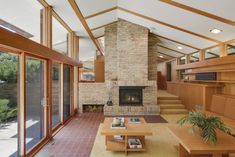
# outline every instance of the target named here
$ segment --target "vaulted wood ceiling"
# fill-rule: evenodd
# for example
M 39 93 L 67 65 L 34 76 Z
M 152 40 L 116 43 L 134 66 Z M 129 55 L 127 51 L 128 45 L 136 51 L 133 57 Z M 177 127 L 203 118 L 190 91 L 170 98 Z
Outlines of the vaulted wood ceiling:
M 67 0 L 63 1 L 53 0 L 46 0 L 73 30 L 80 36 L 89 36 L 94 39 L 104 35 L 104 27 L 115 22 L 120 18 L 148 28 L 155 34 L 159 36 L 160 43 L 159 44 L 159 51 L 166 54 L 166 56 L 179 57 L 184 53 L 187 54 L 230 40 L 235 38 L 235 14 L 233 13 L 235 9 L 235 0 L 205 0 L 201 1 L 195 0 L 129 0 Z M 76 9 L 73 8 L 75 3 L 84 19 L 82 23 L 76 13 Z M 222 33 L 218 34 L 213 34 L 209 31 L 215 28 L 222 30 Z M 177 49 L 177 45 L 184 48 L 181 50 Z

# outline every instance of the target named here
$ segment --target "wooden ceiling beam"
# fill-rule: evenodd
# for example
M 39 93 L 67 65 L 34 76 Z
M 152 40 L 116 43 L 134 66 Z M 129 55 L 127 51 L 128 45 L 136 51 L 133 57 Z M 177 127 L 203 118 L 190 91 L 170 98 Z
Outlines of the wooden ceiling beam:
M 182 45 L 186 46 L 187 47 L 194 48 L 192 49 L 200 50 L 200 48 L 195 47 L 191 45 L 186 44 L 175 40 L 171 39 L 170 38 L 159 35 L 154 34 L 158 37 L 161 38 L 162 38 L 169 41 Z
M 78 18 L 81 22 L 83 26 L 87 32 L 89 36 L 97 48 L 98 50 L 101 54 L 102 56 L 103 54 L 103 52 L 101 47 L 98 41 L 96 40 L 86 22 L 86 21 L 83 16 L 76 2 L 74 1 L 76 0 L 68 0 L 68 1 L 70 4 L 73 10 L 74 11 Z
M 98 39 L 105 36 L 103 35 L 95 37 L 95 39 Z
M 113 21 L 115 22 L 112 22 L 102 25 L 98 27 L 92 28 L 91 31 L 94 31 L 101 28 L 111 25 L 115 23 L 117 23 L 117 21 Z
M 217 16 L 213 14 L 200 10 L 187 5 L 185 5 L 181 3 L 176 2 L 172 0 L 160 0 L 161 2 L 177 7 L 188 11 L 191 12 L 207 17 L 220 22 L 230 25 L 235 26 L 235 21 L 233 21 L 229 19 L 223 18 L 224 17 Z
M 86 20 L 90 18 L 91 18 L 104 14 L 112 11 L 117 9 L 117 6 L 111 8 L 98 12 L 99 13 L 92 14 L 83 18 L 87 19 Z
M 62 26 L 66 28 L 68 32 L 73 32 L 71 28 L 68 26 L 66 22 L 64 22 L 64 20 L 57 14 L 53 8 L 52 6 L 52 14 L 61 24 L 62 25 L 64 25 Z M 42 6 L 43 5 L 45 7 L 51 7 L 45 0 L 38 0 L 39 4 L 40 2 Z
M 156 19 L 142 14 L 120 7 L 118 7 L 118 9 L 127 13 L 143 18 L 156 23 L 172 28 L 186 33 L 199 37 L 203 39 L 217 43 L 223 43 L 220 41 L 206 36 L 190 31 L 191 30 L 187 30 L 183 28 L 170 24 Z

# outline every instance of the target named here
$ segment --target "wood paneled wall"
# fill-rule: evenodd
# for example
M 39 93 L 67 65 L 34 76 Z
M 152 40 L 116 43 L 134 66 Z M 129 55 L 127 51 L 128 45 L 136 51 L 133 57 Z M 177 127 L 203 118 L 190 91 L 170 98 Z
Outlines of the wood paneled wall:
M 94 63 L 94 70 L 95 78 L 95 82 L 104 82 L 105 80 L 105 76 L 104 72 L 105 68 L 104 63 L 105 65 L 104 60 L 104 58 L 103 57 L 101 58 L 97 58 Z
M 167 82 L 167 91 L 172 94 L 179 96 L 180 100 L 181 99 L 188 110 L 194 110 L 196 109 L 196 105 L 199 105 L 203 107 L 203 110 L 208 109 L 211 103 L 212 95 L 219 93 L 221 93 L 222 89 L 222 86 L 218 85 L 203 84 L 176 82 Z
M 157 69 L 158 71 L 158 75 L 157 79 L 158 78 L 157 82 L 158 86 L 158 89 L 165 90 L 167 89 L 167 85 L 166 74 L 167 69 L 166 71 L 166 63 L 164 62 L 160 62 L 162 63 L 158 63 Z
M 166 90 L 167 88 L 167 64 L 171 64 L 171 78 L 172 80 L 170 81 L 177 81 L 178 77 L 177 79 L 177 73 L 176 69 L 177 63 L 176 65 L 176 60 L 172 60 L 170 61 L 169 61 L 158 63 L 157 67 L 158 75 L 158 89 Z

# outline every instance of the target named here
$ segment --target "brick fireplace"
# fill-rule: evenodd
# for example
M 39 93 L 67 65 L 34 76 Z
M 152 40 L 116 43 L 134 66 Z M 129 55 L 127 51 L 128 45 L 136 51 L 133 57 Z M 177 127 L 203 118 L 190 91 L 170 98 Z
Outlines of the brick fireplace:
M 105 27 L 105 83 L 79 83 L 79 108 L 82 108 L 82 104 L 106 104 L 110 95 L 114 105 L 110 106 L 104 105 L 104 115 L 154 115 L 159 114 L 159 107 L 157 104 L 157 43 L 158 41 L 155 35 L 151 34 L 147 28 L 137 25 L 121 19 L 119 19 L 118 22 Z M 119 99 L 124 96 L 124 101 Z M 132 91 L 129 93 L 125 92 L 126 90 Z M 125 95 L 121 95 L 123 90 Z

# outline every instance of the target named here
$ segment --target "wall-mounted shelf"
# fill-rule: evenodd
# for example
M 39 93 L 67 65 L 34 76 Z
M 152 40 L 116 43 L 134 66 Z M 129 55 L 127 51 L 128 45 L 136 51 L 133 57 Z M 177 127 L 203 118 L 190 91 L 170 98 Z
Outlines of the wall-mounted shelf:
M 200 82 L 204 83 L 202 82 L 209 83 L 228 83 L 235 84 L 235 80 L 233 81 L 219 80 L 183 80 L 186 82 Z

